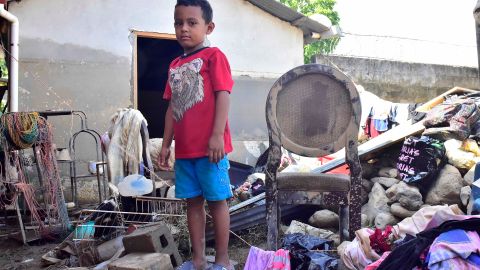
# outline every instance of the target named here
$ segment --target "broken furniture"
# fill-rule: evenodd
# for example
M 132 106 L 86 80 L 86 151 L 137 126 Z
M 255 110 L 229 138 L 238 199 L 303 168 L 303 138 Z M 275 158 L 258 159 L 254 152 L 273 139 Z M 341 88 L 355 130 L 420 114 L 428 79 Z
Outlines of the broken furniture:
M 95 170 L 93 170 L 88 173 L 82 175 L 78 175 L 77 168 L 76 141 L 79 135 L 84 134 L 93 139 L 95 146 L 96 162 L 100 164 L 104 164 L 104 156 L 101 150 L 101 139 L 100 134 L 96 131 L 92 129 L 88 128 L 87 117 L 85 113 L 81 111 L 72 111 L 72 115 L 73 114 L 80 116 L 81 122 L 81 129 L 72 135 L 69 142 L 69 147 L 72 160 L 70 164 L 70 170 L 72 194 L 72 199 L 77 207 L 78 205 L 78 194 L 77 181 L 80 179 L 89 178 L 97 176 L 98 194 L 99 204 L 108 197 L 104 174 L 105 171 L 103 166 L 102 174 L 99 169 L 99 166 L 95 166 Z M 99 176 L 101 173 L 103 176 L 103 188 Z M 102 189 L 103 191 L 103 197 L 102 194 Z
M 266 116 L 270 143 L 266 176 L 266 211 L 268 228 L 267 241 L 268 250 L 277 250 L 280 219 L 280 204 L 314 204 L 326 207 L 339 207 L 340 224 L 339 229 L 340 236 L 342 241 L 353 236 L 355 230 L 360 229 L 361 215 L 361 169 L 357 151 L 357 138 L 361 113 L 361 107 L 358 93 L 352 81 L 345 75 L 332 67 L 315 64 L 296 67 L 279 78 L 272 87 L 267 98 L 266 107 Z M 350 176 L 346 175 L 315 173 L 277 173 L 282 154 L 281 147 L 298 155 L 312 157 L 319 157 L 331 154 L 345 147 L 345 157 L 350 169 Z
M 72 200 L 78 208 L 78 196 L 77 181 L 80 179 L 95 177 L 95 174 L 88 174 L 78 175 L 77 168 L 78 158 L 76 154 L 76 142 L 78 135 L 85 134 L 92 138 L 95 143 L 96 160 L 99 164 L 103 164 L 105 158 L 100 148 L 100 136 L 98 132 L 92 129 L 88 128 L 86 112 L 80 111 L 70 111 L 42 111 L 38 113 L 47 119 L 53 116 L 78 116 L 80 119 L 80 130 L 73 134 L 69 141 L 69 158 L 63 158 L 56 161 L 60 163 L 69 163 L 69 170 Z M 99 175 L 99 168 L 97 165 L 96 170 L 99 200 L 100 204 L 107 196 L 107 191 L 105 183 L 106 179 L 103 173 L 102 175 L 103 179 L 103 189 Z M 103 197 L 102 194 L 102 189 L 103 191 Z

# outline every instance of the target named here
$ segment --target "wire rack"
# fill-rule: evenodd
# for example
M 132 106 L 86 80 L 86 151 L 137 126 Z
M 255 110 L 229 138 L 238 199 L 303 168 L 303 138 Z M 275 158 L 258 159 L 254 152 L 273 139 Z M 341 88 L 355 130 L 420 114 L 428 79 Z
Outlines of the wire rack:
M 149 213 L 153 213 L 157 216 L 169 216 L 173 217 L 176 216 L 180 217 L 182 216 L 186 216 L 186 204 L 185 200 L 170 198 L 149 197 L 145 196 L 136 197 L 136 208 L 137 212 L 145 213 L 145 212 Z
M 136 212 L 131 212 L 119 211 L 118 206 L 111 210 L 85 209 L 79 211 L 79 218 L 75 221 L 76 227 L 73 233 L 73 241 L 80 241 L 84 240 L 91 241 L 106 241 L 117 237 L 124 234 L 132 226 L 136 227 L 168 219 L 172 219 L 186 216 L 186 203 L 184 200 L 143 196 L 139 197 L 135 197 L 135 204 Z

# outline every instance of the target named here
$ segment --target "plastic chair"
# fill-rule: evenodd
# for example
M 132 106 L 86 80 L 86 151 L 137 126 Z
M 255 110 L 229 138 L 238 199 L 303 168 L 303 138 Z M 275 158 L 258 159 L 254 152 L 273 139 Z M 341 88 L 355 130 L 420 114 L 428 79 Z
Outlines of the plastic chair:
M 354 231 L 360 228 L 361 220 L 361 168 L 357 150 L 357 140 L 361 110 L 359 95 L 354 84 L 346 75 L 331 67 L 315 64 L 296 67 L 279 78 L 272 87 L 267 98 L 266 107 L 266 117 L 269 134 L 269 148 L 266 177 L 266 210 L 268 228 L 267 245 L 270 250 L 277 250 L 280 218 L 280 204 L 308 204 L 319 205 L 327 208 L 338 207 L 340 220 L 339 229 L 341 241 L 354 237 Z M 315 173 L 277 173 L 282 154 L 281 147 L 298 155 L 310 157 L 319 157 L 334 153 L 345 147 L 346 161 L 350 170 L 350 175 Z

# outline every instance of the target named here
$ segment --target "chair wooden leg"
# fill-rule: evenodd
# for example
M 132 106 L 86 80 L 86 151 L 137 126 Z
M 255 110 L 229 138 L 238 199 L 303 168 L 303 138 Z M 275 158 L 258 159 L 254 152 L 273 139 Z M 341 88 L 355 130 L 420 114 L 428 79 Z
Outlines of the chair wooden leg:
M 340 242 L 342 242 L 346 240 L 350 240 L 349 229 L 350 228 L 349 223 L 349 216 L 350 216 L 348 203 L 347 205 L 340 205 L 339 210 L 339 228 Z
M 266 216 L 268 232 L 267 233 L 267 249 L 269 250 L 276 251 L 278 248 L 278 240 L 279 222 L 278 224 L 279 219 L 278 212 L 279 214 L 278 207 L 278 200 L 276 192 L 267 192 L 266 205 Z
M 362 185 L 358 184 L 356 186 L 352 187 L 352 189 L 350 193 L 349 218 L 349 223 L 350 221 L 349 227 L 350 239 L 353 239 L 355 236 L 355 231 L 359 230 L 361 227 L 361 206 L 362 208 L 361 201 L 361 186 Z

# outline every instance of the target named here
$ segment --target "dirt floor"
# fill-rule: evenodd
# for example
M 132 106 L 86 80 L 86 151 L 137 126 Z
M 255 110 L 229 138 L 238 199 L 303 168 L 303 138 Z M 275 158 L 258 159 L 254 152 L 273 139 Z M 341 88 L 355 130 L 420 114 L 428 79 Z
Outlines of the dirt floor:
M 21 270 L 26 269 L 30 270 L 45 269 L 41 265 L 41 256 L 47 252 L 55 247 L 58 243 L 46 242 L 45 241 L 41 242 L 32 243 L 29 245 L 24 245 L 20 242 L 16 240 L 7 238 L 2 238 L 0 241 L 0 269 L 11 270 Z
M 54 242 L 38 241 L 25 245 L 16 239 L 6 238 L 0 238 L 0 269 L 13 270 L 62 269 L 67 269 L 65 268 L 52 267 L 48 268 L 43 267 L 41 263 L 41 256 L 56 247 L 59 243 Z M 234 269 L 243 269 L 245 263 L 249 252 L 250 247 L 248 244 L 256 246 L 261 248 L 265 248 L 266 242 L 266 226 L 257 226 L 243 231 L 242 231 L 237 234 L 239 236 L 231 235 L 229 253 L 231 260 L 238 263 Z M 214 254 L 213 242 L 207 243 L 207 255 L 213 256 Z M 181 256 L 185 259 L 189 259 L 190 255 L 183 252 Z M 244 241 L 249 242 L 247 245 Z M 240 240 L 241 237 L 245 241 Z

